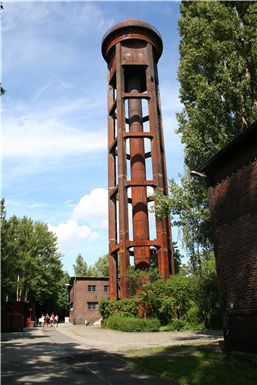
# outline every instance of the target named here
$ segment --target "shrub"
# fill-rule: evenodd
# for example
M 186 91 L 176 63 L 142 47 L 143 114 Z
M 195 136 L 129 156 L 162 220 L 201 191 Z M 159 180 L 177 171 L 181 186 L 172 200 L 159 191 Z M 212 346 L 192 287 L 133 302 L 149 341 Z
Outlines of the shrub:
M 127 275 L 129 287 L 129 295 L 132 296 L 136 295 L 137 291 L 142 289 L 142 286 L 148 286 L 152 283 L 160 279 L 161 277 L 159 270 L 156 268 L 151 268 L 148 270 L 135 269 L 134 265 L 128 268 Z
M 197 306 L 196 305 L 192 305 L 192 306 L 187 312 L 184 317 L 185 320 L 189 323 L 195 324 L 199 322 L 200 319 L 199 314 L 199 310 Z
M 218 291 L 217 279 L 214 256 L 210 255 L 206 260 L 202 262 L 202 269 L 196 272 L 192 272 L 189 268 L 184 273 L 173 276 L 166 280 L 160 277 L 158 270 L 154 269 L 149 269 L 149 271 L 141 271 L 131 267 L 128 273 L 128 280 L 130 284 L 130 291 L 135 294 L 133 298 L 125 299 L 119 301 L 113 300 L 103 300 L 100 304 L 99 309 L 104 321 L 113 314 L 129 317 L 144 316 L 144 318 L 158 318 L 162 325 L 172 325 L 170 330 L 200 329 L 204 322 L 205 327 L 221 327 L 221 316 Z M 176 325 L 175 318 L 179 320 Z
M 115 313 L 118 313 L 119 315 L 127 317 L 136 316 L 138 312 L 137 307 L 138 303 L 138 299 L 136 298 L 125 298 L 125 299 L 118 301 L 116 301 L 115 308 Z
M 160 327 L 160 323 L 159 320 L 155 318 L 151 319 L 146 319 L 133 317 L 129 317 L 118 315 L 120 314 L 114 314 L 116 315 L 112 315 L 104 322 L 104 326 L 108 328 L 125 332 L 155 332 L 159 331 Z
M 98 309 L 104 321 L 112 315 L 114 314 L 118 314 L 124 316 L 136 316 L 137 314 L 137 306 L 138 300 L 134 298 L 126 298 L 128 299 L 118 300 L 120 301 L 114 300 L 102 300 L 99 305 Z
M 178 331 L 183 330 L 186 324 L 186 321 L 179 319 L 175 319 L 175 320 L 171 322 L 171 323 L 166 326 L 166 331 Z
M 101 300 L 98 307 L 98 310 L 101 315 L 103 319 L 103 321 L 107 319 L 110 315 L 114 313 L 115 309 L 115 300 Z
M 193 322 L 191 323 L 185 320 L 180 319 L 176 319 L 172 321 L 172 322 L 165 326 L 161 327 L 161 330 L 164 331 L 173 331 L 192 330 L 200 330 L 204 329 L 204 324 L 202 323 Z

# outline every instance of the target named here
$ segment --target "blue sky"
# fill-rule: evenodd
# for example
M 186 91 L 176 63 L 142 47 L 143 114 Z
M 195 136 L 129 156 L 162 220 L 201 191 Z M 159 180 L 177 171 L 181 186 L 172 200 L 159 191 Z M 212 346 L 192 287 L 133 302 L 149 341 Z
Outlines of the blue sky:
M 179 17 L 179 2 L 108 2 L 74 2 L 35 2 L 5 2 L 2 14 L 2 83 L 7 92 L 2 99 L 2 127 L 3 149 L 2 172 L 2 194 L 6 201 L 7 215 L 27 216 L 35 220 L 45 222 L 58 236 L 59 249 L 63 256 L 64 269 L 73 275 L 72 265 L 80 252 L 89 264 L 93 264 L 100 255 L 106 254 L 108 250 L 107 224 L 107 65 L 101 55 L 101 40 L 107 29 L 126 18 L 137 18 L 152 24 L 161 33 L 164 44 L 164 50 L 158 66 L 159 72 L 168 177 L 176 179 L 183 170 L 183 147 L 175 131 L 178 125 L 175 116 L 182 108 L 178 98 L 179 86 L 177 79 L 179 37 L 177 30 L 177 21 Z M 174 241 L 178 241 L 178 234 L 175 228 L 173 234 Z

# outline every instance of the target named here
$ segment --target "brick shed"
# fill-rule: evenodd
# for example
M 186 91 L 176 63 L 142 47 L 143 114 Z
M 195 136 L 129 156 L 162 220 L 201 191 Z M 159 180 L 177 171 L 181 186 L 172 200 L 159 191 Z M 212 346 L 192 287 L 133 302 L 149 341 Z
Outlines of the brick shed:
M 208 197 L 214 233 L 215 253 L 220 291 L 221 295 L 224 327 L 225 348 L 229 351 L 237 350 L 257 353 L 257 122 L 255 122 L 203 165 L 198 171 L 206 174 L 208 183 Z
M 98 312 L 97 307 L 101 299 L 108 299 L 109 295 L 109 278 L 103 277 L 71 277 L 69 282 L 70 300 L 70 322 L 77 325 L 81 324 L 92 324 L 97 321 L 100 317 Z

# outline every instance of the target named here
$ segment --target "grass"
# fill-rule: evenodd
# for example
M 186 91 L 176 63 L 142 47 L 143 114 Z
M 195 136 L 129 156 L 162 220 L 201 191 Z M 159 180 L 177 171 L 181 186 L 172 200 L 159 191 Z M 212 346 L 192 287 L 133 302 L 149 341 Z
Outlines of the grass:
M 175 380 L 182 385 L 257 385 L 257 358 L 236 357 L 232 356 L 228 358 L 224 356 L 220 347 L 216 344 L 208 345 L 197 346 L 191 345 L 144 349 L 129 352 L 127 358 L 136 367 L 140 370 L 158 374 L 168 379 Z

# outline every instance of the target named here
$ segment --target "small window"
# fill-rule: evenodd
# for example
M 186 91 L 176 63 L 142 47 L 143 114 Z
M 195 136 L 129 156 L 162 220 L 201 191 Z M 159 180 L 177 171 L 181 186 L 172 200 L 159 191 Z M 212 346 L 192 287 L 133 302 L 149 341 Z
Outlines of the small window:
M 88 291 L 92 291 L 92 292 L 96 291 L 96 285 L 88 285 Z
M 89 302 L 87 304 L 88 306 L 88 310 L 96 310 L 96 308 L 98 304 L 97 302 Z
M 109 286 L 108 285 L 104 285 L 104 291 L 107 292 L 108 292 Z

